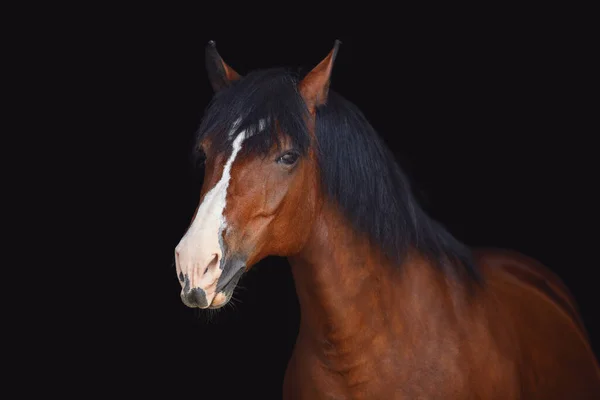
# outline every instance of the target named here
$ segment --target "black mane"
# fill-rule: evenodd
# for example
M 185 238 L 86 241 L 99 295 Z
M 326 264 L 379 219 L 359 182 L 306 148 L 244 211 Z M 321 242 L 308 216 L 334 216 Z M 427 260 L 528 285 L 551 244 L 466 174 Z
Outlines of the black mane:
M 389 257 L 400 265 L 410 248 L 415 248 L 443 269 L 451 265 L 455 271 L 477 279 L 478 275 L 469 250 L 438 223 L 429 217 L 415 200 L 408 181 L 396 162 L 394 157 L 358 108 L 330 89 L 327 103 L 317 109 L 315 132 L 318 144 L 317 152 L 324 193 L 338 204 L 355 229 L 363 233 Z M 216 94 L 208 108 L 199 130 L 199 138 L 210 136 L 211 143 L 220 151 L 228 151 L 236 134 L 244 130 L 256 129 L 262 119 L 267 122 L 265 130 L 245 140 L 242 152 L 252 152 L 265 155 L 274 144 L 278 144 L 277 133 L 279 129 L 288 135 L 297 149 L 305 154 L 310 145 L 310 137 L 305 122 L 307 109 L 296 88 L 298 77 L 282 68 L 252 72 L 228 88 Z M 228 132 L 238 119 L 237 127 L 232 136 Z
M 245 140 L 241 152 L 250 153 L 258 153 L 265 156 L 275 142 L 279 146 L 277 131 L 286 132 L 291 139 L 296 149 L 305 154 L 310 144 L 310 138 L 305 122 L 305 117 L 307 110 L 304 102 L 296 90 L 297 79 L 289 72 L 283 69 L 271 69 L 252 72 L 239 81 L 235 81 L 231 87 L 216 93 L 206 112 L 199 129 L 199 139 L 206 136 L 210 136 L 211 146 L 217 152 L 228 152 L 231 148 L 231 143 L 237 134 L 244 130 L 251 134 L 261 123 L 261 119 L 267 123 L 260 135 L 255 135 Z M 235 125 L 235 129 L 230 136 L 230 131 Z M 276 121 L 278 129 L 274 126 Z

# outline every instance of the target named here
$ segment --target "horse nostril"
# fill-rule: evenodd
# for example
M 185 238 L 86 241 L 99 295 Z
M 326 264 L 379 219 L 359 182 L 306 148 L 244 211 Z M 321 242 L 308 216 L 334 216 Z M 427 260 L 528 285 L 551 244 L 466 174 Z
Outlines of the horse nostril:
M 178 246 L 175 250 L 175 256 L 174 263 L 176 267 L 177 270 L 181 270 L 180 256 L 180 252 Z M 181 278 L 181 275 L 180 276 Z
M 219 259 L 217 254 L 214 254 L 212 259 L 207 267 L 204 272 L 203 275 L 207 273 L 209 270 L 214 269 L 217 264 Z

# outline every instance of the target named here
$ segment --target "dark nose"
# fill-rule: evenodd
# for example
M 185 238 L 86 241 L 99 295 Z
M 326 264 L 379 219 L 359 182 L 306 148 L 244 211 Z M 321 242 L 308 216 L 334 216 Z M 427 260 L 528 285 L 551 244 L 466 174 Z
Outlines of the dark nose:
M 181 295 L 182 300 L 185 305 L 192 308 L 196 307 L 205 308 L 208 306 L 206 295 L 204 290 L 199 288 L 194 288 L 187 291 L 183 291 Z

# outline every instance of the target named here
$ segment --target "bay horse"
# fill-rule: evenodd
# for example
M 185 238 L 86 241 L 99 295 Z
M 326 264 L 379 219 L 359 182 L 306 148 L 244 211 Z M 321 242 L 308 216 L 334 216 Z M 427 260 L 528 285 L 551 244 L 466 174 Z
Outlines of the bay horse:
M 289 259 L 300 305 L 300 328 L 283 383 L 284 399 L 600 399 L 600 370 L 572 296 L 557 276 L 534 260 L 515 252 L 493 249 L 471 249 L 458 241 L 416 203 L 406 177 L 385 145 L 358 108 L 328 87 L 340 41 L 336 41 L 333 50 L 302 79 L 284 69 L 256 70 L 242 77 L 223 61 L 212 41 L 206 47 L 206 66 L 215 94 L 199 126 L 197 150 L 204 158 L 205 170 L 199 205 L 186 232 L 174 251 L 183 304 L 195 308 L 219 308 L 228 303 L 241 276 L 266 256 L 283 256 Z

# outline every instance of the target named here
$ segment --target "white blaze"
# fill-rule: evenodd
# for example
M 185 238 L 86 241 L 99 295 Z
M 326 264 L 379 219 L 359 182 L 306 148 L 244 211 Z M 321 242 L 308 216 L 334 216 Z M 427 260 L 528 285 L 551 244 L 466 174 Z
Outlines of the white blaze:
M 244 140 L 264 130 L 270 119 L 259 119 L 258 127 L 252 126 L 238 134 L 232 142 L 232 152 L 224 166 L 221 178 L 218 182 L 205 196 L 188 230 L 180 241 L 176 248 L 176 260 L 177 270 L 187 276 L 189 280 L 189 289 L 200 288 L 205 291 L 207 301 L 209 306 L 214 299 L 215 305 L 220 305 L 225 301 L 224 294 L 216 294 L 217 281 L 223 272 L 219 267 L 223 255 L 222 253 L 221 240 L 223 232 L 227 225 L 224 215 L 228 187 L 230 183 L 232 165 L 241 149 Z M 234 135 L 236 130 L 239 126 L 241 119 L 237 119 L 228 133 L 230 138 Z
M 226 221 L 223 214 L 226 204 L 227 191 L 230 181 L 230 174 L 232 165 L 242 146 L 246 131 L 241 131 L 234 140 L 232 152 L 223 169 L 222 176 L 218 182 L 205 196 L 190 227 L 179 243 L 176 248 L 176 262 L 181 272 L 189 277 L 190 283 L 190 288 L 202 288 L 205 292 L 209 305 L 216 294 L 216 284 L 222 272 L 219 265 L 223 255 L 220 240 L 223 230 L 226 226 Z M 235 130 L 237 124 L 235 124 L 231 131 Z

